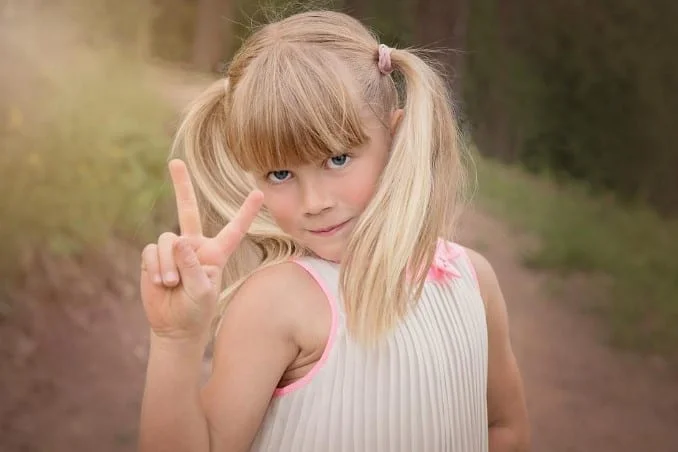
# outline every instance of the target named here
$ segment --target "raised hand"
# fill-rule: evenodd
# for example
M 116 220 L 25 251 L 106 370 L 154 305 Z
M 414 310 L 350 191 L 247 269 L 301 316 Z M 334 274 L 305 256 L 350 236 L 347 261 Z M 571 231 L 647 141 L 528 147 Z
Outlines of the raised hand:
M 168 164 L 174 188 L 181 236 L 168 232 L 161 234 L 157 243 L 147 245 L 142 252 L 141 281 L 141 296 L 148 320 L 153 332 L 158 336 L 176 339 L 204 339 L 216 310 L 216 303 L 220 287 L 222 273 L 229 257 L 242 240 L 262 205 L 264 195 L 259 191 L 253 191 L 245 201 L 234 218 L 213 238 L 204 237 L 195 193 L 185 164 L 180 160 L 173 160 Z

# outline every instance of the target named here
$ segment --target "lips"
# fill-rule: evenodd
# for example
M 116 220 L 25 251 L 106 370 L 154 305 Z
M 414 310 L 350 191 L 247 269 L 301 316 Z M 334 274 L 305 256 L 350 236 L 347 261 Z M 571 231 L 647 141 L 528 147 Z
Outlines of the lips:
M 345 225 L 350 221 L 350 219 L 340 223 L 325 228 L 315 229 L 309 229 L 309 232 L 311 232 L 315 234 L 325 234 L 333 232 L 339 229 Z

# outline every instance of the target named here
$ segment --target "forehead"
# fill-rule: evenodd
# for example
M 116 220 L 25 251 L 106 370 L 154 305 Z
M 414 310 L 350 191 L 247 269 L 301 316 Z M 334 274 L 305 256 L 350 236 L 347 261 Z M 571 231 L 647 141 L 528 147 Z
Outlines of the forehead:
M 239 166 L 248 171 L 263 171 L 300 165 L 323 160 L 361 146 L 368 142 L 371 131 L 380 125 L 371 108 L 367 106 L 346 65 L 330 52 L 321 51 L 305 52 L 299 47 L 280 46 L 277 53 L 273 49 L 253 61 L 235 86 L 231 89 L 226 114 L 226 138 L 230 156 Z

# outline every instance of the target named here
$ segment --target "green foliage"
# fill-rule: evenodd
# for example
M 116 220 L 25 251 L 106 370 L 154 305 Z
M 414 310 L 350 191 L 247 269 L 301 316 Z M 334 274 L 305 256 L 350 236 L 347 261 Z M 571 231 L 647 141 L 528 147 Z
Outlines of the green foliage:
M 416 18 L 413 15 L 414 10 L 412 1 L 407 0 L 374 0 L 365 4 L 366 13 L 364 17 L 356 17 L 361 20 L 376 33 L 380 41 L 390 46 L 401 47 L 405 47 L 411 45 L 414 38 L 413 33 Z
M 516 225 L 536 233 L 540 240 L 540 246 L 526 256 L 526 263 L 530 266 L 554 270 L 565 273 L 580 272 L 590 275 L 603 275 L 610 278 L 612 283 L 603 311 L 611 326 L 614 339 L 626 346 L 633 346 L 656 352 L 674 352 L 678 337 L 678 269 L 678 222 L 663 220 L 649 208 L 623 206 L 609 196 L 592 197 L 588 188 L 579 182 L 557 187 L 548 175 L 532 176 L 517 168 L 504 166 L 485 159 L 479 159 L 479 199 L 482 205 Z
M 59 27 L 51 23 L 49 36 L 39 36 L 32 27 L 11 30 L 5 29 L 0 53 L 9 64 L 0 70 L 0 139 L 2 146 L 0 157 L 0 216 L 0 234 L 3 238 L 3 252 L 0 261 L 0 274 L 10 278 L 24 252 L 31 250 L 47 250 L 61 254 L 76 253 L 86 247 L 96 247 L 113 235 L 139 239 L 155 234 L 156 216 L 163 215 L 163 208 L 153 210 L 156 201 L 163 200 L 168 189 L 165 166 L 171 136 L 167 127 L 171 118 L 169 106 L 161 99 L 146 69 L 134 58 L 121 58 L 123 51 L 83 45 L 64 47 L 62 37 L 54 33 Z
M 558 175 L 584 180 L 595 190 L 612 190 L 625 199 L 646 201 L 662 211 L 678 212 L 678 179 L 674 178 L 678 162 L 675 144 L 678 134 L 678 66 L 673 43 L 678 42 L 678 30 L 673 22 L 678 15 L 678 2 L 660 2 L 650 6 L 639 0 L 591 2 L 518 0 L 510 3 L 493 0 L 470 1 L 467 71 L 465 81 L 467 106 L 482 152 L 509 161 L 520 161 L 533 170 L 549 169 Z

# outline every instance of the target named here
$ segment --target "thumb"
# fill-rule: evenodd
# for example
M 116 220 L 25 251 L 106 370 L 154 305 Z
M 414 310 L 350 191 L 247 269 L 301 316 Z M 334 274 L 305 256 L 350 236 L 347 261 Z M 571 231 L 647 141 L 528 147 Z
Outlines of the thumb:
M 208 294 L 212 292 L 212 284 L 200 262 L 192 246 L 185 239 L 179 238 L 174 245 L 174 256 L 179 272 L 182 285 L 187 294 L 195 301 L 200 301 Z

